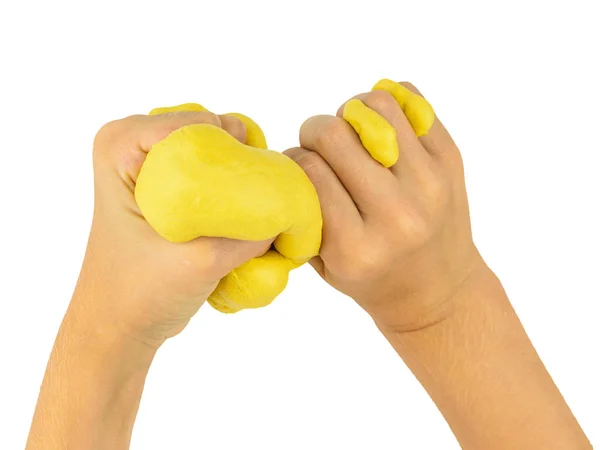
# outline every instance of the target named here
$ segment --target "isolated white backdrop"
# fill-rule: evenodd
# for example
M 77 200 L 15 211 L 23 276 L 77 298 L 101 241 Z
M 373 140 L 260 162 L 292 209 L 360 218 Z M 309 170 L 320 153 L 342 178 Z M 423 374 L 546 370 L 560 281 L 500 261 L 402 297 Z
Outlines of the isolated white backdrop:
M 78 2 L 41 1 L 1 2 L 0 20 L 0 449 L 23 448 L 49 351 L 76 280 L 84 252 L 92 209 L 91 145 L 96 130 L 107 121 L 160 106 L 196 101 L 217 112 L 239 111 L 250 115 L 265 128 L 271 148 L 282 150 L 297 144 L 298 127 L 310 114 L 334 113 L 341 103 L 383 77 L 412 81 L 423 91 L 457 141 L 464 155 L 476 243 L 504 284 L 535 345 L 591 441 L 600 445 L 598 374 L 599 252 L 599 73 L 597 67 L 599 37 L 594 1 L 445 1 L 281 2 L 251 1 Z M 228 316 L 204 306 L 185 331 L 161 349 L 150 371 L 132 441 L 132 449 L 456 449 L 457 443 L 432 402 L 362 311 L 306 267 L 294 272 L 287 291 L 269 308 Z

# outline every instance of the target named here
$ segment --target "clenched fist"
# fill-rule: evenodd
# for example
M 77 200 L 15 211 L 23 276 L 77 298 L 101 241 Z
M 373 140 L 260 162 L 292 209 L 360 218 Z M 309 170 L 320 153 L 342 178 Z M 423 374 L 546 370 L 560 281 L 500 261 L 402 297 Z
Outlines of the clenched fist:
M 355 299 L 374 319 L 380 328 L 400 331 L 423 327 L 442 319 L 453 294 L 464 281 L 482 262 L 472 240 L 461 156 L 454 142 L 437 118 L 426 136 L 417 137 L 400 105 L 389 92 L 378 90 L 355 96 L 395 128 L 400 158 L 388 169 L 371 157 L 353 128 L 343 118 L 344 104 L 335 116 L 322 115 L 309 118 L 302 126 L 300 132 L 300 147 L 285 152 L 303 168 L 317 189 L 324 218 L 323 242 L 320 255 L 311 262 L 320 275 L 335 288 Z M 414 86 L 406 84 L 407 88 L 418 94 Z

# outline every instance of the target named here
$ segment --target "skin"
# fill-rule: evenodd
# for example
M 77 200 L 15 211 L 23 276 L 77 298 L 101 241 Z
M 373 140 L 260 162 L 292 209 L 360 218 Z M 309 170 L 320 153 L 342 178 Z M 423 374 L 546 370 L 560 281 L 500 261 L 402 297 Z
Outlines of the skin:
M 59 331 L 46 371 L 27 444 L 27 449 L 109 449 L 116 450 L 128 448 L 145 378 L 155 353 L 165 340 L 179 333 L 226 274 L 249 259 L 262 254 L 269 248 L 270 242 L 247 242 L 216 238 L 200 238 L 185 244 L 175 244 L 162 239 L 144 220 L 134 200 L 135 180 L 147 153 L 153 144 L 166 137 L 171 131 L 192 123 L 209 123 L 221 126 L 241 141 L 245 140 L 245 129 L 239 119 L 203 112 L 187 113 L 180 112 L 154 116 L 134 116 L 109 123 L 98 132 L 94 144 L 95 208 L 87 250 L 74 294 Z
M 473 244 L 461 157 L 455 144 L 437 118 L 428 135 L 417 139 L 396 101 L 388 93 L 379 91 L 357 96 L 396 128 L 400 150 L 400 160 L 388 170 L 371 159 L 350 126 L 337 116 L 315 116 L 304 122 L 300 132 L 300 147 L 285 152 L 305 170 L 318 191 L 324 220 L 321 254 L 310 263 L 330 285 L 353 298 L 368 314 L 431 395 L 464 449 L 551 448 L 587 449 L 591 447 L 529 341 L 500 284 Z M 134 116 L 107 124 L 98 134 L 94 143 L 95 209 L 88 247 L 78 283 L 58 335 L 48 364 L 26 449 L 127 449 L 147 373 L 155 353 L 165 340 L 181 331 L 226 273 L 251 258 L 264 253 L 272 243 L 203 238 L 184 244 L 172 244 L 160 238 L 143 219 L 132 197 L 136 176 L 150 147 L 177 128 L 192 123 L 211 123 L 221 126 L 244 143 L 246 130 L 237 119 L 200 112 L 151 116 Z
M 399 161 L 388 170 L 370 158 L 353 129 L 342 119 L 343 105 L 335 116 L 318 116 L 307 119 L 300 131 L 300 147 L 285 152 L 302 166 L 317 189 L 324 219 L 324 241 L 319 255 L 310 262 L 324 280 L 356 301 L 373 319 L 378 327 L 433 399 L 464 449 L 587 449 L 591 446 L 532 346 L 499 281 L 483 260 L 473 242 L 461 155 L 455 143 L 437 118 L 427 136 L 417 138 L 401 109 L 390 94 L 379 91 L 356 96 L 396 128 L 400 152 Z M 418 95 L 414 85 L 402 83 Z

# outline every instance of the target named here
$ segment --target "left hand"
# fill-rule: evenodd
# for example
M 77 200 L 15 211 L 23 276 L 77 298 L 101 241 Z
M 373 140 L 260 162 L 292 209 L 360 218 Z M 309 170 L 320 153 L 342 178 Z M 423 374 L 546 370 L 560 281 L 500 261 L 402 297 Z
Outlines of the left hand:
M 179 333 L 215 288 L 222 277 L 246 261 L 265 252 L 270 247 L 270 241 L 250 242 L 219 238 L 199 238 L 186 243 L 177 244 L 166 241 L 151 228 L 140 212 L 134 198 L 134 189 L 137 176 L 148 152 L 154 144 L 176 129 L 190 124 L 207 123 L 221 127 L 243 142 L 246 138 L 245 126 L 237 119 L 229 116 L 218 116 L 208 112 L 173 112 L 151 116 L 139 115 L 108 123 L 98 132 L 94 144 L 95 206 L 88 246 L 76 291 L 69 309 L 70 317 L 84 323 L 84 328 L 106 330 L 127 334 L 156 348 L 166 339 Z

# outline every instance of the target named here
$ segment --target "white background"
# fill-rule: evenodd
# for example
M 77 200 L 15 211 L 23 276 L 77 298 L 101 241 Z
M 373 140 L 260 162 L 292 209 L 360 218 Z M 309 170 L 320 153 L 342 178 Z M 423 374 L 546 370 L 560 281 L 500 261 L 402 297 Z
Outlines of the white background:
M 85 247 L 92 211 L 91 144 L 97 128 L 111 119 L 183 102 L 199 102 L 216 112 L 240 111 L 249 115 L 264 127 L 271 148 L 282 150 L 297 144 L 298 127 L 309 115 L 334 112 L 341 103 L 384 77 L 414 82 L 428 98 L 464 153 L 476 244 L 502 280 L 538 351 L 592 442 L 600 445 L 598 348 L 599 284 L 599 134 L 600 74 L 596 66 L 600 40 L 595 1 L 412 2 L 371 0 L 359 2 L 172 1 L 118 2 L 13 1 L 0 8 L 0 450 L 23 448 L 49 351 L 76 280 Z M 204 306 L 185 331 L 161 349 L 150 371 L 132 441 L 133 449 L 457 449 L 453 436 L 432 402 L 364 313 L 349 299 L 333 291 L 306 266 L 294 273 L 288 289 L 270 308 L 224 316 Z

